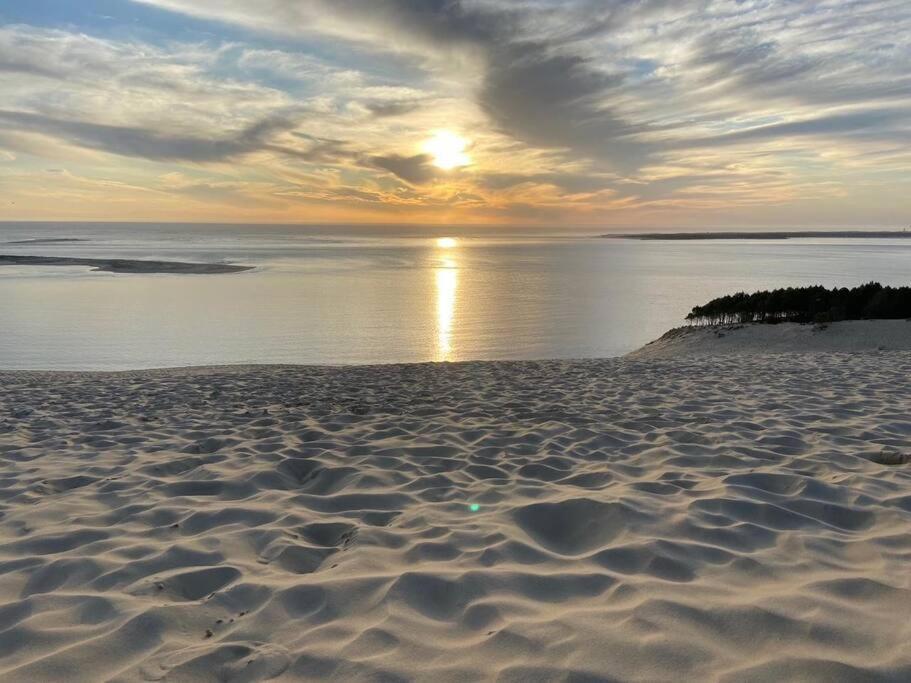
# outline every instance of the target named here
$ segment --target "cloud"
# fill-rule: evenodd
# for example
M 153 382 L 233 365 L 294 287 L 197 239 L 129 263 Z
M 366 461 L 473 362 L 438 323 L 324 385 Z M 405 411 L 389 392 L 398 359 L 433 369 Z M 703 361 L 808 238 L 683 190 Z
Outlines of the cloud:
M 343 140 L 324 138 L 296 131 L 291 134 L 297 138 L 308 141 L 309 147 L 302 150 L 285 146 L 270 145 L 269 149 L 277 150 L 306 161 L 333 163 L 346 159 L 353 159 L 357 158 L 357 153 L 350 149 L 350 143 Z
M 82 70 L 94 71 L 104 61 L 103 57 L 99 60 L 98 49 L 103 43 L 91 39 L 62 32 L 41 31 L 24 26 L 0 26 L 0 73 L 23 74 L 42 77 L 63 78 L 77 74 Z
M 0 140 L 15 139 L 11 146 L 47 157 L 67 153 L 66 145 L 154 161 L 207 163 L 225 161 L 264 151 L 306 163 L 335 163 L 354 157 L 341 140 L 297 131 L 299 136 L 287 136 L 308 116 L 312 124 L 315 112 L 322 104 L 251 81 L 242 81 L 236 74 L 247 68 L 251 52 L 267 62 L 276 52 L 241 50 L 230 44 L 213 47 L 190 44 L 169 44 L 165 49 L 151 44 L 105 40 L 85 35 L 19 25 L 0 27 L 0 85 L 4 92 L 4 109 L 0 116 Z M 311 67 L 325 79 L 335 71 L 314 58 Z M 52 138 L 64 143 L 54 150 Z
M 274 49 L 242 49 L 237 56 L 236 65 L 240 72 L 252 72 L 254 77 L 263 74 L 288 81 L 296 81 L 324 91 L 337 87 L 364 87 L 363 75 L 358 71 L 333 65 L 325 60 L 303 52 Z
M 889 130 L 888 139 L 896 140 L 896 133 L 890 130 L 890 124 L 907 121 L 907 110 L 871 109 L 859 111 L 826 115 L 802 120 L 784 122 L 749 128 L 725 134 L 685 140 L 679 145 L 684 148 L 711 147 L 793 138 L 812 137 L 836 137 L 848 136 L 859 133 L 867 137 L 877 137 Z M 905 139 L 911 138 L 911 129 L 907 129 Z
M 911 163 L 911 72 L 911 5 L 905 0 L 819 0 L 813 3 L 737 0 L 293 0 L 141 0 L 148 4 L 205 20 L 187 23 L 203 31 L 161 33 L 161 26 L 113 32 L 86 23 L 63 30 L 22 25 L 0 26 L 0 147 L 17 154 L 4 168 L 65 163 L 86 172 L 109 165 L 95 150 L 159 164 L 155 175 L 192 163 L 201 191 L 216 196 L 237 180 L 236 196 L 244 196 L 242 185 L 304 202 L 380 204 L 460 211 L 492 211 L 519 216 L 545 205 L 549 216 L 656 210 L 664 215 L 731 204 L 792 201 L 807 216 L 812 201 L 798 202 L 792 187 L 818 198 L 836 188 L 864 208 L 898 182 Z M 418 152 L 431 131 L 448 127 L 472 140 L 472 173 L 442 175 Z M 123 170 L 138 177 L 151 173 L 149 164 L 121 160 Z M 225 160 L 243 180 L 220 178 Z M 179 28 L 184 19 L 173 13 L 167 26 Z M 174 42 L 174 35 L 191 36 L 200 42 Z
M 776 106 L 775 118 L 826 118 L 831 112 L 807 111 L 807 107 L 832 106 L 876 98 L 909 98 L 911 79 L 900 66 L 902 56 L 911 56 L 888 40 L 901 40 L 894 22 L 911 24 L 911 11 L 892 0 L 873 0 L 867 3 L 823 1 L 810 8 L 728 0 L 707 0 L 697 5 L 659 0 L 633 2 L 581 0 L 510 3 L 499 0 L 268 0 L 254 9 L 240 0 L 142 0 L 171 9 L 286 35 L 327 35 L 341 38 L 378 54 L 410 54 L 430 72 L 446 79 L 463 78 L 492 129 L 532 148 L 562 151 L 567 159 L 587 159 L 598 167 L 632 175 L 669 151 L 715 138 L 727 145 L 741 129 L 746 140 Z M 853 56 L 863 45 L 864 33 L 879 36 L 881 55 L 867 64 Z M 375 116 L 411 114 L 409 103 L 364 103 Z M 785 127 L 766 127 L 762 136 L 795 136 L 795 131 Z M 731 136 L 711 135 L 707 124 L 735 129 Z M 859 19 L 865 22 L 860 30 L 853 28 Z
M 96 79 L 105 78 L 118 80 L 128 73 L 133 81 L 138 78 L 179 83 L 198 77 L 204 68 L 212 65 L 220 56 L 219 49 L 205 49 L 202 45 L 174 44 L 163 50 L 150 45 L 131 41 L 113 41 L 58 29 L 46 29 L 24 25 L 0 25 L 0 73 L 27 74 L 54 79 L 66 79 L 69 83 L 90 84 Z
M 24 112 L 0 110 L 0 121 L 15 129 L 59 137 L 74 144 L 119 155 L 155 160 L 209 162 L 223 161 L 259 150 L 270 149 L 269 138 L 277 132 L 290 130 L 296 125 L 295 121 L 280 117 L 273 117 L 256 122 L 232 134 L 209 137 L 182 135 L 129 126 L 106 125 L 74 120 L 68 120 Z
M 622 81 L 621 77 L 596 72 L 582 59 L 576 56 L 548 55 L 545 46 L 534 44 L 518 44 L 499 49 L 485 76 L 479 94 L 479 104 L 488 115 L 495 127 L 533 146 L 570 149 L 577 156 L 597 158 L 619 168 L 629 169 L 638 167 L 648 153 L 648 146 L 636 137 L 647 128 L 624 120 L 606 102 L 611 90 L 617 88 Z
M 419 185 L 432 181 L 437 175 L 437 169 L 431 163 L 432 159 L 429 155 L 419 154 L 412 156 L 403 156 L 395 154 L 383 156 L 373 156 L 368 159 L 369 165 L 389 172 L 411 184 Z
M 637 166 L 647 153 L 647 146 L 634 137 L 642 128 L 626 121 L 609 103 L 609 92 L 621 82 L 621 76 L 594 68 L 585 57 L 564 52 L 561 44 L 540 38 L 531 42 L 522 35 L 529 14 L 505 5 L 451 0 L 271 0 L 254 11 L 237 0 L 145 0 L 196 15 L 208 16 L 282 33 L 319 30 L 379 49 L 420 55 L 435 71 L 464 70 L 465 64 L 475 64 L 481 75 L 477 101 L 496 129 L 535 147 L 563 148 L 626 168 Z
M 173 127 L 177 129 L 241 127 L 247 122 L 265 117 L 270 111 L 296 104 L 287 95 L 273 88 L 216 73 L 226 53 L 222 47 L 187 44 L 170 44 L 162 47 L 144 43 L 98 39 L 82 34 L 24 26 L 0 27 L 0 77 L 4 94 L 3 107 L 63 118 L 145 127 Z M 40 73 L 42 78 L 28 77 Z
M 495 191 L 508 189 L 527 184 L 538 185 L 551 185 L 571 193 L 591 193 L 611 189 L 615 186 L 616 177 L 610 175 L 590 173 L 557 172 L 535 173 L 501 173 L 484 173 L 479 179 L 479 185 L 484 188 Z

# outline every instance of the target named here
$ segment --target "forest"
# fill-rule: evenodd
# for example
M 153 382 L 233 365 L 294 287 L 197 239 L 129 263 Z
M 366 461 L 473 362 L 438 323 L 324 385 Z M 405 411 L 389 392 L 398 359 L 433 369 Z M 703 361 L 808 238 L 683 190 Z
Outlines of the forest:
M 891 287 L 872 282 L 853 288 L 840 288 L 828 289 L 822 286 L 792 287 L 748 293 L 741 292 L 717 298 L 704 305 L 694 307 L 685 319 L 692 324 L 705 325 L 749 323 L 778 323 L 782 322 L 819 323 L 864 319 L 892 319 L 911 318 L 911 287 Z

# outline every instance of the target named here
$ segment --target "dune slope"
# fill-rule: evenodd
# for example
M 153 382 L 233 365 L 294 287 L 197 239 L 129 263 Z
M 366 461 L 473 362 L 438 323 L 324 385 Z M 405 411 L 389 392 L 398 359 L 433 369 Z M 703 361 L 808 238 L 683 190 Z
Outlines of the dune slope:
M 658 339 L 629 354 L 627 358 L 642 359 L 668 359 L 698 356 L 743 355 L 757 355 L 781 353 L 865 353 L 875 351 L 911 351 L 911 320 L 851 320 L 820 325 L 795 323 L 727 325 L 682 327 L 671 330 Z
M 17 681 L 192 680 L 644 681 L 911 680 L 911 466 L 903 462 L 911 437 L 911 352 L 881 354 L 580 361 L 330 368 L 284 367 L 210 368 L 120 373 L 0 373 L 0 679 Z

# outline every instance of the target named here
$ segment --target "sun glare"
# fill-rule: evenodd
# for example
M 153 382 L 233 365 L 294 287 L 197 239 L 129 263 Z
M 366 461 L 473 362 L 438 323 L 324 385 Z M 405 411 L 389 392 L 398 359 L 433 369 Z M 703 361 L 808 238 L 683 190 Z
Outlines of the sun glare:
M 465 151 L 468 146 L 467 140 L 449 131 L 437 131 L 434 136 L 423 144 L 423 151 L 432 156 L 434 165 L 445 170 L 449 170 L 469 165 L 472 161 Z
M 442 237 L 437 239 L 436 243 L 437 247 L 444 249 L 448 249 L 453 248 L 457 245 L 456 239 L 451 237 Z

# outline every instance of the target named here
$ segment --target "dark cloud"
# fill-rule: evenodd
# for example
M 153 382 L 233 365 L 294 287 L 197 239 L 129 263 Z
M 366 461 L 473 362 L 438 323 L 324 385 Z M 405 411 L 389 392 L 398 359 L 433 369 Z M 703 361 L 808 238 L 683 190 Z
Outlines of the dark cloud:
M 779 84 L 790 85 L 810 76 L 824 65 L 824 60 L 820 57 L 813 58 L 802 54 L 787 54 L 777 42 L 769 40 L 763 41 L 761 36 L 751 31 L 711 32 L 701 37 L 696 43 L 693 56 L 688 62 L 688 68 L 705 67 L 706 72 L 702 77 L 702 82 L 713 85 L 720 81 L 728 81 L 732 87 L 751 89 L 772 89 Z
M 274 134 L 292 129 L 297 122 L 281 116 L 266 118 L 232 134 L 208 137 L 165 132 L 130 126 L 120 126 L 57 118 L 34 113 L 0 110 L 0 122 L 13 129 L 44 134 L 63 139 L 70 143 L 119 155 L 162 161 L 218 162 L 265 149 L 270 149 L 269 140 Z
M 403 100 L 401 101 L 384 101 L 368 102 L 364 104 L 365 108 L 375 117 L 380 118 L 405 115 L 419 109 L 424 105 L 420 102 L 412 100 Z
M 422 154 L 411 156 L 403 156 L 393 154 L 382 156 L 373 156 L 368 159 L 370 166 L 388 171 L 406 182 L 417 185 L 429 182 L 437 175 L 437 169 L 431 163 L 432 158 L 428 155 Z
M 889 131 L 889 124 L 907 120 L 907 112 L 903 110 L 884 109 L 825 115 L 809 119 L 765 125 L 720 135 L 685 140 L 675 146 L 685 148 L 710 147 L 763 141 L 786 138 L 813 137 L 831 137 L 850 136 L 867 133 L 888 135 L 888 139 L 894 139 L 895 135 L 893 131 Z
M 712 100 L 722 96 L 735 96 L 767 105 L 772 98 L 787 103 L 802 103 L 815 106 L 846 104 L 911 95 L 911 76 L 881 73 L 875 69 L 867 71 L 860 62 L 840 64 L 837 56 L 819 54 L 811 55 L 799 53 L 775 40 L 768 40 L 752 29 L 709 33 L 697 39 L 685 67 L 690 76 L 693 93 L 705 92 Z
M 620 170 L 636 169 L 649 153 L 649 147 L 635 136 L 645 131 L 643 126 L 625 121 L 605 103 L 611 92 L 623 82 L 621 77 L 596 71 L 582 58 L 570 55 L 551 55 L 544 44 L 514 44 L 495 50 L 496 57 L 489 66 L 479 93 L 479 103 L 496 128 L 533 146 L 548 148 L 566 148 L 583 157 L 597 158 Z

